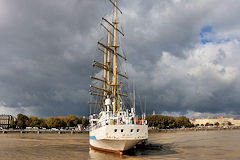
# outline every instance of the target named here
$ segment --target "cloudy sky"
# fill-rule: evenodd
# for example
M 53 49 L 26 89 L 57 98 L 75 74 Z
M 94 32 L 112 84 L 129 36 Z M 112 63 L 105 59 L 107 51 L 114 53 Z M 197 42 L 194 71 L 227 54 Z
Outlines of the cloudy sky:
M 234 0 L 146 0 L 121 0 L 120 4 L 123 14 L 120 18 L 121 25 L 125 34 L 122 44 L 128 58 L 128 72 L 130 78 L 136 83 L 137 95 L 146 96 L 148 114 L 154 110 L 158 113 L 193 116 L 224 114 L 240 115 L 240 23 L 239 19 L 240 11 L 240 1 Z M 100 28 L 101 16 L 109 17 L 107 13 L 111 13 L 111 5 L 105 0 L 43 0 L 39 1 L 25 0 L 0 0 L 0 113 L 11 114 L 16 114 L 20 112 L 25 114 L 45 117 L 52 116 L 73 114 L 78 115 L 89 115 L 88 99 L 89 79 L 92 59 L 96 52 L 96 43 L 101 37 L 104 30 Z

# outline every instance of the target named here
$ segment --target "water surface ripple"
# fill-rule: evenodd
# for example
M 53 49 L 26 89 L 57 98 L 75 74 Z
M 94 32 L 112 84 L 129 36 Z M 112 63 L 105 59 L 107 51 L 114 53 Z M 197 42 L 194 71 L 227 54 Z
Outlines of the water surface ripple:
M 149 141 L 160 146 L 158 148 L 145 150 L 141 149 L 135 150 L 127 155 L 121 156 L 120 155 L 90 150 L 88 144 L 88 134 L 74 134 L 76 135 L 64 134 L 60 135 L 56 134 L 0 134 L 0 160 L 11 160 L 15 159 L 22 160 L 34 159 L 38 160 L 42 159 L 57 160 L 75 159 L 106 160 L 110 159 L 113 160 L 124 159 L 135 160 L 150 159 L 155 160 L 159 159 L 170 160 L 177 160 L 184 159 L 189 160 L 196 159 L 213 160 L 211 159 L 226 160 L 224 159 L 233 160 L 240 160 L 240 130 L 222 130 L 218 131 L 193 131 L 169 133 L 149 133 Z

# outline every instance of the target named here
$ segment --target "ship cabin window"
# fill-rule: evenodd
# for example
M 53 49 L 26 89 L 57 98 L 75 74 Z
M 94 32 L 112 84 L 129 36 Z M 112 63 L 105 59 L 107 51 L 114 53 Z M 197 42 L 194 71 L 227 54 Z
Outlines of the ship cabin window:
M 114 132 L 117 132 L 117 129 L 114 129 Z
M 141 130 L 137 129 L 137 133 L 138 132 Z
M 124 132 L 124 129 L 121 129 L 121 132 Z
M 130 132 L 133 132 L 133 129 L 131 129 Z

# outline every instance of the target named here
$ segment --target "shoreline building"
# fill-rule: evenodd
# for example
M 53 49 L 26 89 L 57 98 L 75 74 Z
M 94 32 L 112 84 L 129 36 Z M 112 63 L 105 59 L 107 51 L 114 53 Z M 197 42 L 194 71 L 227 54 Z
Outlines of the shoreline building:
M 13 116 L 9 115 L 0 115 L 0 127 L 5 128 L 10 128 L 10 123 L 13 118 Z
M 240 126 L 240 119 L 231 118 L 219 116 L 220 117 L 214 118 L 194 118 L 189 121 L 195 126 L 220 126 L 218 127 L 227 126 Z

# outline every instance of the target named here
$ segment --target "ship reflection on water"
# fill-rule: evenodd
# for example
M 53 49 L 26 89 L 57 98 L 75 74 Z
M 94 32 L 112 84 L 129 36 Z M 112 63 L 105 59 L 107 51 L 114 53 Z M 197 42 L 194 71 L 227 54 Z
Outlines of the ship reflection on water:
M 106 156 L 109 159 L 130 159 L 136 159 L 147 158 L 153 156 L 168 155 L 173 154 L 177 154 L 177 152 L 173 150 L 172 145 L 173 144 L 166 144 L 162 145 L 158 144 L 154 144 L 154 147 L 140 148 L 134 148 L 123 153 L 125 154 L 121 156 L 119 155 L 114 153 L 110 153 L 102 151 L 94 150 L 95 149 L 90 149 L 89 152 L 90 159 L 93 159 L 106 160 Z

